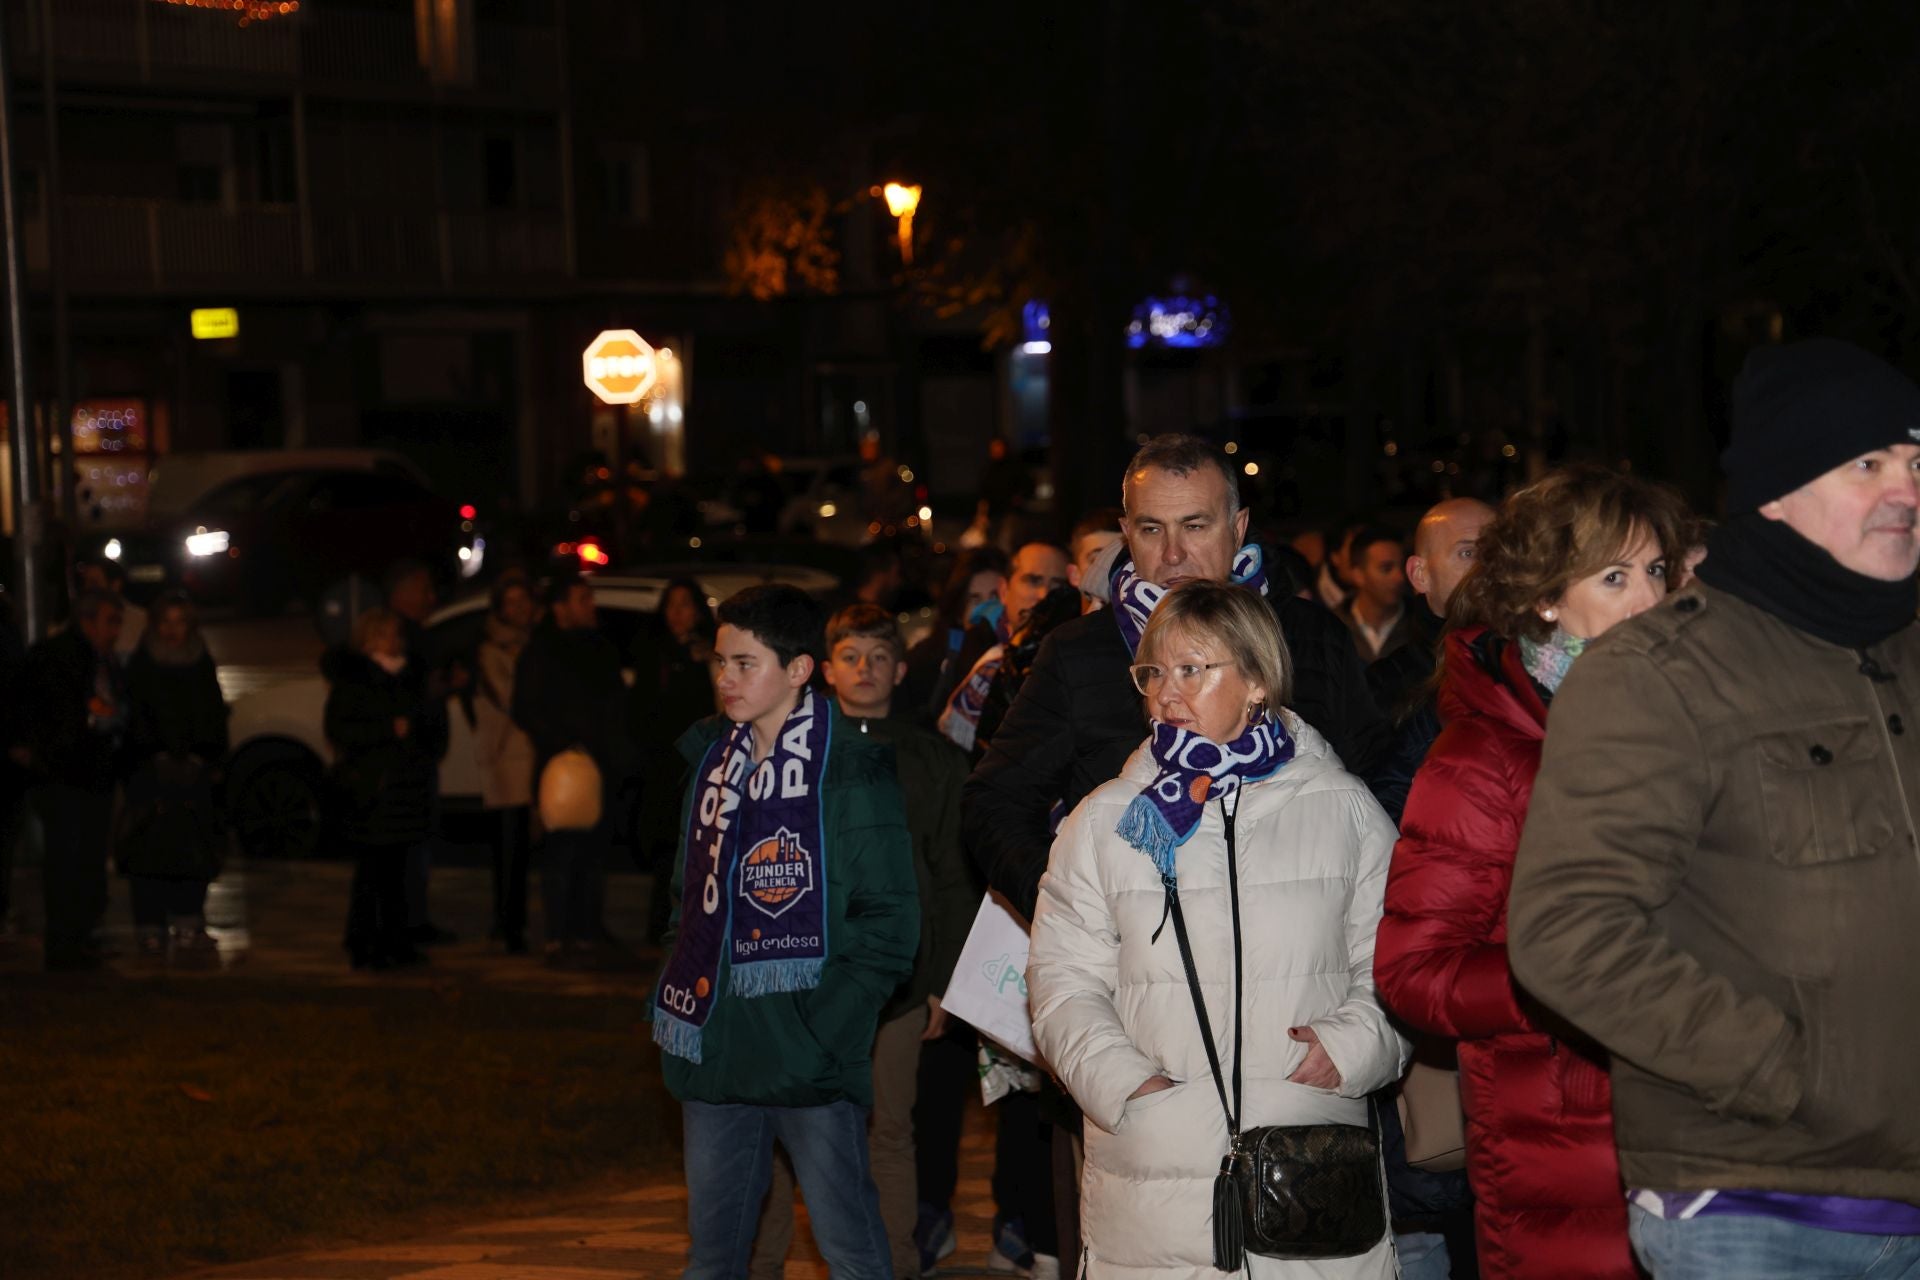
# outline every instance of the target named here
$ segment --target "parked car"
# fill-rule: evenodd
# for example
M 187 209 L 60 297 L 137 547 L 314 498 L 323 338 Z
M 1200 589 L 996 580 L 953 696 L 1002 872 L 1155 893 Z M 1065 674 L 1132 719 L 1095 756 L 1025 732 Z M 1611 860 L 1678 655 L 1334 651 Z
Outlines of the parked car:
M 415 469 L 397 456 L 370 450 L 247 455 L 189 455 L 164 461 L 156 471 L 156 511 L 145 528 L 100 535 L 92 551 L 125 566 L 130 594 L 142 599 L 172 584 L 184 588 L 204 605 L 238 605 L 261 614 L 278 613 L 294 598 L 314 600 L 329 587 L 354 573 L 375 574 L 398 558 L 420 558 L 448 583 L 479 573 L 486 551 L 475 508 L 437 495 Z
M 306 857 L 319 852 L 323 841 L 322 783 L 333 754 L 322 729 L 328 686 L 317 672 L 243 696 L 233 705 L 230 723 L 233 746 L 227 773 L 227 807 L 243 848 L 252 856 Z M 692 576 L 715 602 L 745 587 L 768 581 L 786 582 L 821 598 L 839 588 L 840 579 L 819 569 L 757 565 L 653 566 L 645 575 L 596 575 L 594 584 L 601 625 L 626 660 L 634 652 L 636 639 L 655 613 L 666 584 L 676 576 Z M 458 694 L 449 697 L 450 745 L 441 769 L 440 788 L 443 805 L 450 808 L 478 807 L 481 778 L 474 751 L 472 716 Z M 428 620 L 428 649 L 442 655 L 475 654 L 483 634 L 488 596 L 472 593 L 441 608 Z

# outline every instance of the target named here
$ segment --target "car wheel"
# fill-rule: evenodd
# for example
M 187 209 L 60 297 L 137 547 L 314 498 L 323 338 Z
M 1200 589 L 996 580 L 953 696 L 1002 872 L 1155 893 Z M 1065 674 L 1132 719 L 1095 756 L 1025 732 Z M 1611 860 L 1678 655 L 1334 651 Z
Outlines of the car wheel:
M 229 800 L 229 816 L 242 849 L 249 857 L 302 859 L 315 856 L 320 850 L 323 825 L 319 766 L 290 753 L 271 756 L 236 776 Z

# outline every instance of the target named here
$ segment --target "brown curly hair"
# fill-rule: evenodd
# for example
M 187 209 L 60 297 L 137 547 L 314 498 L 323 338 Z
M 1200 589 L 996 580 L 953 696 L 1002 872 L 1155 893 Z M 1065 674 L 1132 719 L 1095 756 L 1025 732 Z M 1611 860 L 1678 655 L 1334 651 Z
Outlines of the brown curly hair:
M 1560 599 L 1569 586 L 1614 562 L 1643 531 L 1654 536 L 1676 578 L 1700 527 L 1683 498 L 1670 487 L 1590 464 L 1575 464 L 1560 468 L 1511 494 L 1477 538 L 1475 562 L 1448 602 L 1448 628 L 1481 625 L 1508 639 L 1547 640 L 1554 626 L 1539 616 L 1539 605 Z

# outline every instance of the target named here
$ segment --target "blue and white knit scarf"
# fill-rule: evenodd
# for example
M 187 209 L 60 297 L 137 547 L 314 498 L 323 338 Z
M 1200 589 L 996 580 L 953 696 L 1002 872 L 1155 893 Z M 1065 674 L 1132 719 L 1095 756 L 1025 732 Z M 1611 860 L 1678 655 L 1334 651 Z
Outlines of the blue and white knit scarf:
M 1149 747 L 1160 771 L 1129 805 L 1115 831 L 1129 844 L 1149 856 L 1164 880 L 1175 877 L 1176 849 L 1190 838 L 1200 824 L 1207 802 L 1234 795 L 1243 784 L 1269 777 L 1295 756 L 1295 744 L 1276 715 L 1268 713 L 1225 746 L 1191 731 L 1155 721 Z

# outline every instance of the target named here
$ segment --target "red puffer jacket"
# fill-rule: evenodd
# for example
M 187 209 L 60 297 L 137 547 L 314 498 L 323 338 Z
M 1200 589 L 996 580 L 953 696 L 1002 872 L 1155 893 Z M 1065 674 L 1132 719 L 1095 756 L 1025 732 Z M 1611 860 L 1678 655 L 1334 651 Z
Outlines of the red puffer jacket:
M 1490 1280 L 1636 1277 L 1612 1130 L 1609 1081 L 1602 1061 L 1541 1025 L 1551 1017 L 1514 986 L 1507 957 L 1507 902 L 1514 860 L 1541 754 L 1547 709 L 1523 667 L 1518 647 L 1476 627 L 1449 637 L 1438 703 L 1443 729 L 1412 783 L 1390 872 L 1374 964 L 1378 994 L 1397 1014 L 1419 1029 L 1459 1039 L 1462 1099 L 1467 1118 L 1468 1170 L 1475 1195 L 1481 1274 Z

